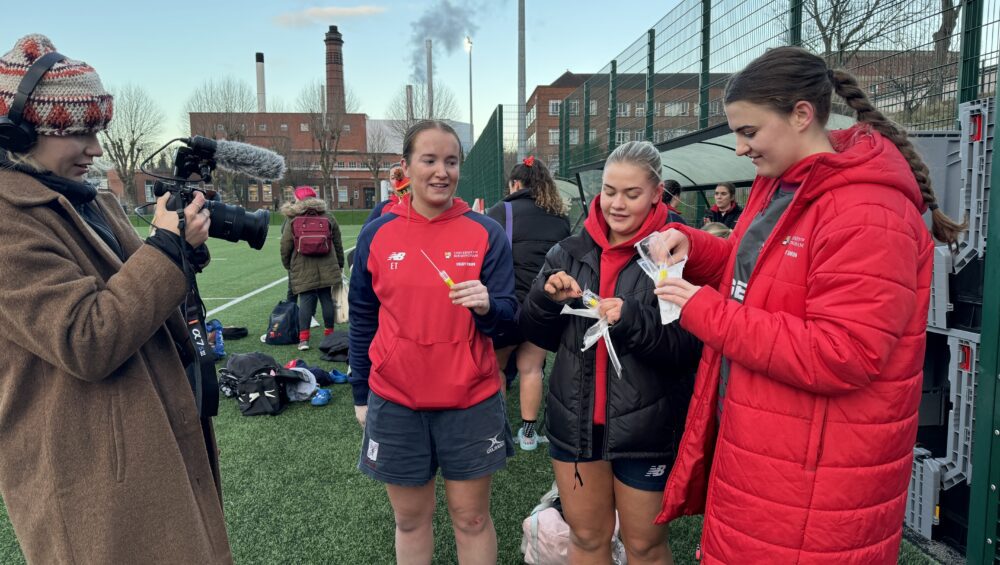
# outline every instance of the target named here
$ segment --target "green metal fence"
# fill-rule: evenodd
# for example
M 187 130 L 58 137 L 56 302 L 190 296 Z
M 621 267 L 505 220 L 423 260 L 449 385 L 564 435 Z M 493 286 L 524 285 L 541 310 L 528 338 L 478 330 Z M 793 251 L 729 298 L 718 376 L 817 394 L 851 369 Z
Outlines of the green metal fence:
M 497 107 L 463 162 L 457 195 L 472 205 L 477 198 L 482 198 L 487 207 L 502 198 L 505 182 L 504 155 L 504 113 L 502 105 Z

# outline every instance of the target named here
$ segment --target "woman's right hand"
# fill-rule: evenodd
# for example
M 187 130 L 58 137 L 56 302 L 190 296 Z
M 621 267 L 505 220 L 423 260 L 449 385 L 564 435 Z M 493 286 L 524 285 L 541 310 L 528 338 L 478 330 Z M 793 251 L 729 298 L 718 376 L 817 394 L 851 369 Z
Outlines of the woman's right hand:
M 556 302 L 563 302 L 572 298 L 581 297 L 583 293 L 576 280 L 563 271 L 560 271 L 551 275 L 543 286 L 543 290 L 550 299 Z
M 690 247 L 690 240 L 684 233 L 674 228 L 671 228 L 658 234 L 659 242 L 658 248 L 662 250 L 666 255 L 663 257 L 655 258 L 659 263 L 671 265 L 687 257 Z
M 355 405 L 354 408 L 356 418 L 363 430 L 366 424 L 368 405 L 360 405 L 362 406 Z
M 185 207 L 184 212 L 186 224 L 185 229 L 185 239 L 194 249 L 207 242 L 210 220 L 210 211 L 204 208 L 206 201 L 201 191 L 196 191 L 191 203 Z M 166 193 L 157 200 L 154 214 L 153 225 L 158 229 L 163 229 L 180 236 L 178 216 L 176 211 L 167 210 L 167 202 L 172 194 Z

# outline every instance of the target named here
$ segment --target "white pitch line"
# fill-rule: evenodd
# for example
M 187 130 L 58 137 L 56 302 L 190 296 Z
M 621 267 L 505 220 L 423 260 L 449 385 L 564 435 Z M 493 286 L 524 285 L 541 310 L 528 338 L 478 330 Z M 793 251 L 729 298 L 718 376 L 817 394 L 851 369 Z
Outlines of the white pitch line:
M 218 313 L 253 296 L 271 288 L 288 280 L 287 276 L 281 278 L 240 297 L 233 299 L 226 303 L 218 307 L 211 310 L 206 313 L 206 319 Z M 345 250 L 345 255 L 356 248 L 354 247 Z

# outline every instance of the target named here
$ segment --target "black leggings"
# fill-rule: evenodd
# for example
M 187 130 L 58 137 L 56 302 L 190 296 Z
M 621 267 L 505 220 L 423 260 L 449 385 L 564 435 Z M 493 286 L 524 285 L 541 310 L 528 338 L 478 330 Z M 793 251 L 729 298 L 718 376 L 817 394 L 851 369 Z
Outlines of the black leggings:
M 298 295 L 299 315 L 299 326 L 300 330 L 309 330 L 311 319 L 316 311 L 317 299 L 322 307 L 322 315 L 325 328 L 333 328 L 335 320 L 335 307 L 332 295 L 332 287 L 325 287 L 303 292 Z

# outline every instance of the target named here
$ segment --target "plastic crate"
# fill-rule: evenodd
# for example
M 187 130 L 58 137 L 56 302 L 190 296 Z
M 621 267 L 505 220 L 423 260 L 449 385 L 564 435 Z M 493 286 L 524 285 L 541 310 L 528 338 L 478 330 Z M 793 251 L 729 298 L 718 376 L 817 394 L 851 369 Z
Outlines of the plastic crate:
M 959 218 L 965 213 L 961 200 L 961 192 L 963 179 L 962 146 L 962 133 L 957 130 L 940 130 L 938 131 L 916 131 L 908 132 L 908 137 L 929 169 L 931 182 L 941 209 L 952 218 Z M 931 215 L 928 211 L 924 217 L 929 230 L 931 225 Z
M 935 248 L 927 323 L 929 327 L 941 329 L 948 329 L 948 313 L 953 310 L 953 305 L 950 300 L 949 279 L 952 269 L 952 254 L 947 245 L 942 245 Z
M 942 467 L 942 488 L 946 490 L 963 481 L 971 484 L 971 465 L 974 427 L 975 418 L 974 414 L 976 382 L 979 358 L 978 342 L 963 337 L 949 336 L 948 341 L 951 357 L 949 368 L 950 398 L 952 405 L 948 420 L 947 448 Z
M 904 521 L 907 526 L 928 540 L 932 539 L 932 527 L 938 523 L 939 511 L 939 500 L 941 480 L 941 465 L 940 461 L 931 457 L 930 451 L 915 446 L 910 483 L 908 490 L 906 511 Z
M 959 109 L 962 138 L 961 148 L 962 174 L 961 213 L 954 217 L 968 220 L 969 229 L 961 235 L 953 265 L 956 273 L 962 270 L 969 261 L 984 255 L 988 222 L 988 210 L 991 164 L 995 122 L 993 99 L 983 99 L 962 104 Z

